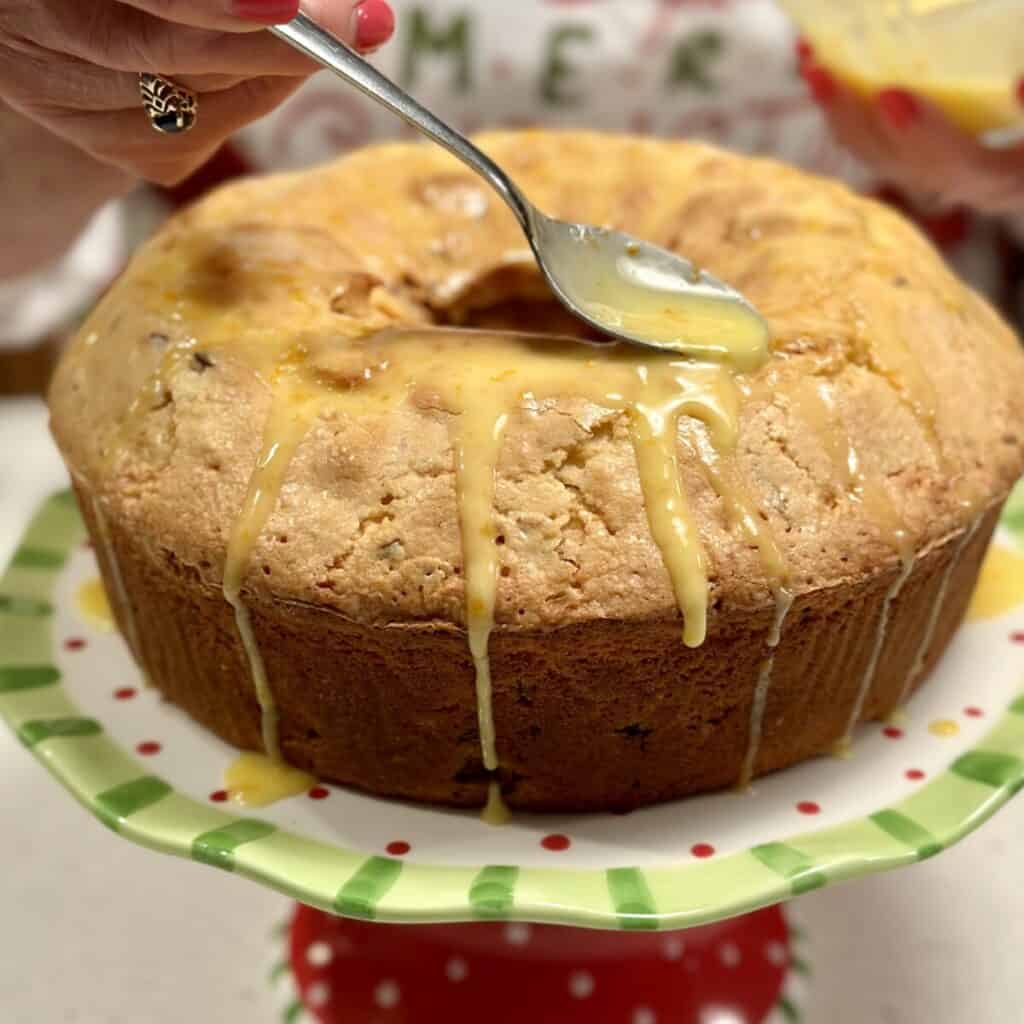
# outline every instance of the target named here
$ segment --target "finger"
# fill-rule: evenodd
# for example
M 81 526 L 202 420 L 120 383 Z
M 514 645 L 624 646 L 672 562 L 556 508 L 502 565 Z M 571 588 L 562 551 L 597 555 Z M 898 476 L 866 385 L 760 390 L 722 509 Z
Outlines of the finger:
M 299 13 L 299 0 L 117 0 L 119 2 L 169 22 L 178 23 L 200 28 L 231 32 L 243 32 L 257 30 L 265 25 L 288 22 Z
M 153 131 L 141 106 L 110 112 L 56 111 L 42 118 L 47 127 L 75 144 L 95 158 L 158 184 L 168 186 L 177 184 L 205 162 L 235 132 L 273 110 L 301 85 L 304 78 L 267 77 L 246 81 L 232 88 L 200 97 L 196 125 L 186 134 L 166 136 Z
M 369 53 L 374 51 L 392 38 L 396 25 L 394 12 L 387 0 L 360 0 L 355 5 L 350 17 L 350 36 L 352 44 L 361 52 Z M 312 18 L 324 24 L 329 16 L 328 7 L 330 0 L 307 0 L 304 6 Z
M 101 164 L 32 120 L 22 116 L 0 100 L 0 135 L 11 153 L 19 153 L 19 160 L 4 160 L 0 174 L 6 200 L 3 233 L 4 243 L 0 248 L 0 278 L 14 276 L 49 264 L 66 251 L 90 218 L 104 203 L 129 191 L 135 180 L 118 170 Z M 46 215 L 41 215 L 40 207 L 45 205 Z
M 29 115 L 63 110 L 92 111 L 111 111 L 127 109 L 140 104 L 139 79 L 136 73 L 113 71 L 69 57 L 60 57 L 58 61 L 28 53 L 13 53 L 0 64 L 0 87 L 10 102 Z M 208 74 L 179 76 L 174 82 L 197 94 L 205 94 L 233 88 L 247 79 L 237 75 Z
M 881 116 L 881 124 L 891 146 L 918 154 L 917 163 L 940 161 L 947 170 L 956 166 L 969 167 L 982 174 L 1001 176 L 1008 163 L 1006 153 L 990 149 L 950 120 L 937 106 L 903 89 L 891 88 L 880 91 L 876 100 Z
M 862 160 L 877 165 L 887 154 L 885 139 L 875 123 L 876 118 L 867 100 L 855 91 L 847 87 L 827 69 L 817 64 L 808 48 L 800 53 L 799 70 L 806 83 L 811 96 L 823 111 L 833 132 L 840 142 Z
M 125 3 L 95 6 L 77 3 L 63 9 L 59 18 L 46 7 L 34 27 L 38 43 L 52 52 L 66 52 L 85 62 L 121 71 L 149 72 L 171 76 L 217 73 L 249 77 L 272 75 L 292 76 L 309 74 L 319 66 L 268 32 L 225 33 L 164 21 Z M 385 0 L 363 0 L 356 15 L 353 0 L 321 0 L 307 5 L 326 29 L 345 41 L 353 40 L 365 20 L 362 9 L 378 10 Z
M 914 166 L 920 155 L 919 151 L 909 154 L 905 151 L 905 139 L 894 133 L 894 124 L 903 126 L 914 117 L 912 101 L 900 96 L 893 97 L 867 96 L 846 86 L 827 69 L 816 64 L 811 53 L 802 56 L 800 69 L 812 96 L 826 115 L 833 133 L 842 144 L 882 176 L 904 185 L 909 175 L 915 177 L 917 186 L 932 191 L 926 179 L 933 168 L 929 166 L 923 176 Z
M 878 118 L 867 98 L 847 90 L 827 110 L 830 125 L 837 138 L 861 160 L 880 171 L 885 170 L 892 161 L 893 155 L 892 147 L 878 122 Z
M 293 19 L 300 11 L 300 0 L 116 0 L 121 3 L 166 21 L 206 29 L 231 32 L 253 32 L 269 25 L 284 23 Z M 380 45 L 394 33 L 394 15 L 385 0 L 309 0 L 303 6 L 306 14 L 324 26 L 345 26 L 344 30 L 335 30 L 334 34 L 358 46 L 360 34 L 366 42 L 360 48 L 367 49 Z
M 1019 208 L 1021 194 L 1024 190 L 1024 155 L 1018 152 L 994 151 L 952 122 L 939 107 L 919 97 L 899 89 L 882 90 L 877 99 L 881 127 L 893 152 L 899 155 L 904 165 L 904 173 L 911 169 L 919 181 L 947 200 L 961 202 L 992 213 L 1005 212 Z
M 812 50 L 805 45 L 798 48 L 798 67 L 814 100 L 820 105 L 838 139 L 884 178 L 915 194 L 966 204 L 990 213 L 1019 212 L 1024 206 L 1024 147 L 1016 151 L 993 151 L 952 123 L 938 107 L 901 88 L 886 88 L 868 98 L 844 86 L 829 71 L 816 64 Z

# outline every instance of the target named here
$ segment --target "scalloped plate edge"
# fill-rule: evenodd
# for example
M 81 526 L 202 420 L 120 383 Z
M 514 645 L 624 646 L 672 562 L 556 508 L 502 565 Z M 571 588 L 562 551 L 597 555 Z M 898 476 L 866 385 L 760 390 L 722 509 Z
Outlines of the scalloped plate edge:
M 833 882 L 920 861 L 949 847 L 982 824 L 1024 786 L 1024 695 L 1013 702 L 982 741 L 904 800 L 868 816 L 712 860 L 660 868 L 540 869 L 495 864 L 466 868 L 417 864 L 345 849 L 288 832 L 262 820 L 217 810 L 177 793 L 167 781 L 149 773 L 104 735 L 102 722 L 83 716 L 64 693 L 52 649 L 53 590 L 69 554 L 85 535 L 71 492 L 60 492 L 40 506 L 0 583 L 0 714 L 23 743 L 82 804 L 113 831 L 139 845 L 227 870 L 267 885 L 299 901 L 341 915 L 397 923 L 515 920 L 612 929 L 677 929 L 712 922 L 784 900 Z

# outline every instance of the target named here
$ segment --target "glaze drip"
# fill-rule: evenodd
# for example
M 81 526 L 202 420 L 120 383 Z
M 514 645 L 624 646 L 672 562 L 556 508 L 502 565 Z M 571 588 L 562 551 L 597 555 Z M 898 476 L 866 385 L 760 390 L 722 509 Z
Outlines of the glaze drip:
M 112 611 L 102 580 L 98 578 L 93 578 L 80 585 L 75 595 L 75 605 L 78 612 L 86 622 L 94 628 L 104 632 L 111 632 L 115 630 L 116 626 Z
M 489 772 L 498 768 L 489 651 L 490 636 L 493 629 L 499 564 L 497 540 L 498 532 L 493 515 L 496 471 L 502 440 L 508 421 L 508 413 L 469 404 L 458 418 L 452 431 L 459 496 L 459 512 L 465 570 L 465 612 L 469 646 L 475 668 L 479 736 L 484 766 Z
M 229 539 L 223 578 L 223 595 L 232 607 L 261 711 L 261 729 L 265 752 L 276 759 L 280 757 L 277 712 L 264 661 L 254 632 L 251 613 L 242 596 L 242 585 L 250 554 L 277 504 L 289 465 L 318 412 L 318 402 L 294 386 L 284 386 L 275 395 L 265 428 L 261 451 L 250 477 L 247 494 Z
M 279 758 L 263 754 L 242 753 L 231 762 L 224 774 L 224 784 L 231 801 L 244 807 L 264 807 L 304 792 L 316 782 L 314 777 L 283 762 Z
M 259 455 L 229 541 L 223 581 L 224 598 L 231 604 L 261 710 L 263 743 L 269 756 L 280 758 L 276 708 L 243 586 L 253 550 L 278 502 L 290 463 L 312 425 L 326 411 L 356 418 L 381 415 L 407 402 L 448 417 L 455 470 L 464 572 L 466 629 L 475 672 L 480 746 L 485 769 L 493 773 L 501 766 L 494 720 L 490 654 L 500 565 L 495 508 L 495 478 L 510 416 L 534 414 L 539 403 L 570 395 L 625 417 L 634 450 L 649 525 L 683 617 L 683 639 L 689 646 L 700 646 L 706 634 L 709 564 L 679 472 L 679 421 L 686 416 L 703 426 L 686 434 L 705 476 L 721 500 L 727 522 L 756 550 L 776 606 L 751 707 L 750 735 L 739 781 L 745 787 L 754 775 L 780 634 L 793 599 L 786 563 L 774 533 L 750 495 L 735 456 L 742 396 L 732 367 L 614 345 L 595 348 L 574 340 L 481 331 L 397 327 L 355 339 L 310 332 L 299 343 L 275 341 L 256 329 L 231 342 L 206 339 L 204 346 L 230 355 L 260 374 L 272 397 Z M 790 392 L 794 409 L 826 447 L 838 487 L 862 506 L 901 560 L 900 573 L 886 596 L 872 653 L 850 713 L 848 733 L 857 722 L 868 696 L 885 640 L 892 607 L 915 563 L 906 530 L 881 480 L 868 474 L 838 415 L 830 381 L 811 377 Z M 159 368 L 130 409 L 119 433 L 126 433 L 194 353 L 195 341 L 189 338 L 165 351 Z
M 493 719 L 489 643 L 493 629 L 499 565 L 494 504 L 496 470 L 509 417 L 538 403 L 570 394 L 627 417 L 651 531 L 660 551 L 684 620 L 684 641 L 694 647 L 703 642 L 706 628 L 707 559 L 680 480 L 677 459 L 678 421 L 684 415 L 703 421 L 716 448 L 726 454 L 734 448 L 738 432 L 738 394 L 729 368 L 613 345 L 598 349 L 573 340 L 471 331 L 392 330 L 347 345 L 343 354 L 329 349 L 309 351 L 310 380 L 345 382 L 326 398 L 333 408 L 355 416 L 377 414 L 407 401 L 422 401 L 450 416 L 464 565 L 466 625 L 475 668 L 481 751 L 486 769 L 492 772 L 500 765 Z
M 898 555 L 899 567 L 897 576 L 886 592 L 869 658 L 852 703 L 844 734 L 836 745 L 836 753 L 841 756 L 848 752 L 854 728 L 858 724 L 872 687 L 886 639 L 893 606 L 916 563 L 916 554 L 910 541 L 908 531 L 881 478 L 867 472 L 860 454 L 842 425 L 831 384 L 825 380 L 809 378 L 800 382 L 790 395 L 795 413 L 810 426 L 823 445 L 833 469 L 835 485 L 853 501 L 862 506 L 884 541 Z
M 481 814 L 481 820 L 486 824 L 496 827 L 507 825 L 511 819 L 511 813 L 502 796 L 500 784 L 495 778 L 489 782 L 487 801 Z
M 755 685 L 750 718 L 749 739 L 738 783 L 738 789 L 746 790 L 752 781 L 763 732 L 764 714 L 771 685 L 775 661 L 775 650 L 780 642 L 783 627 L 794 600 L 793 594 L 780 586 L 775 593 L 775 608 L 771 627 L 766 642 L 769 652 L 761 664 Z
M 487 771 L 499 766 L 494 720 L 488 643 L 493 629 L 499 564 L 494 506 L 496 470 L 509 417 L 559 396 L 581 397 L 628 420 L 650 527 L 683 615 L 685 643 L 702 644 L 706 630 L 707 560 L 679 475 L 676 426 L 683 415 L 702 421 L 707 429 L 708 473 L 745 530 L 764 552 L 773 573 L 781 571 L 776 547 L 756 518 L 742 487 L 726 466 L 738 436 L 739 398 L 731 369 L 720 364 L 697 363 L 672 354 L 648 353 L 615 344 L 595 348 L 574 340 L 459 330 L 397 329 L 341 342 L 335 334 L 309 334 L 299 344 L 278 340 L 257 328 L 246 331 L 236 329 L 232 339 L 205 338 L 204 348 L 236 358 L 260 375 L 272 395 L 261 448 L 228 543 L 223 580 L 224 598 L 231 604 L 261 710 L 263 742 L 268 755 L 280 757 L 276 708 L 243 586 L 252 551 L 277 505 L 291 461 L 313 423 L 325 411 L 357 418 L 381 415 L 409 401 L 449 416 L 465 571 L 465 621 L 475 669 L 481 752 Z M 142 394 L 135 399 L 118 433 L 126 434 L 152 406 L 153 396 L 168 390 L 193 354 L 194 338 L 168 346 Z
M 121 613 L 125 637 L 136 658 L 140 659 L 140 645 L 134 611 L 128 596 L 116 551 L 114 547 L 107 517 L 101 498 L 92 493 L 90 501 L 102 556 L 105 560 L 113 584 L 114 594 L 110 595 L 113 601 L 115 609 Z
M 952 558 L 944 573 L 937 593 L 932 603 L 926 627 L 916 654 L 914 664 L 896 704 L 897 711 L 905 704 L 924 669 L 926 658 L 942 612 L 952 579 L 962 560 L 965 551 L 976 534 L 982 522 L 982 517 L 977 517 L 964 533 L 958 542 Z

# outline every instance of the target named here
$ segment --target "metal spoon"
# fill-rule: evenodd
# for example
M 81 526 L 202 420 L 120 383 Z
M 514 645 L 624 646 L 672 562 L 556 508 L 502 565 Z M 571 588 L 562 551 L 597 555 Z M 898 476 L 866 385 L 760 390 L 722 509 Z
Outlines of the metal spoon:
M 544 276 L 557 298 L 575 315 L 599 330 L 631 343 L 692 356 L 730 361 L 741 370 L 757 366 L 767 357 L 768 327 L 755 309 L 738 291 L 673 253 L 620 232 L 552 219 L 533 206 L 507 174 L 486 154 L 403 91 L 387 77 L 302 13 L 290 22 L 269 30 L 364 92 L 442 146 L 486 180 L 512 210 L 521 225 Z

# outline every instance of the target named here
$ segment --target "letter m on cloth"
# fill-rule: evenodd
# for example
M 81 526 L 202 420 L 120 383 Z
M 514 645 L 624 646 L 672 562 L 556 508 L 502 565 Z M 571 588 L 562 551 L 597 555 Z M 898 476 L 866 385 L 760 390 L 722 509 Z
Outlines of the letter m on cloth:
M 425 8 L 417 7 L 410 11 L 407 30 L 405 34 L 402 69 L 402 81 L 408 88 L 416 85 L 424 55 L 444 56 L 454 62 L 453 73 L 453 87 L 460 92 L 468 90 L 472 84 L 471 52 L 470 47 L 471 25 L 469 16 L 465 13 L 451 17 L 443 26 L 435 26 Z

